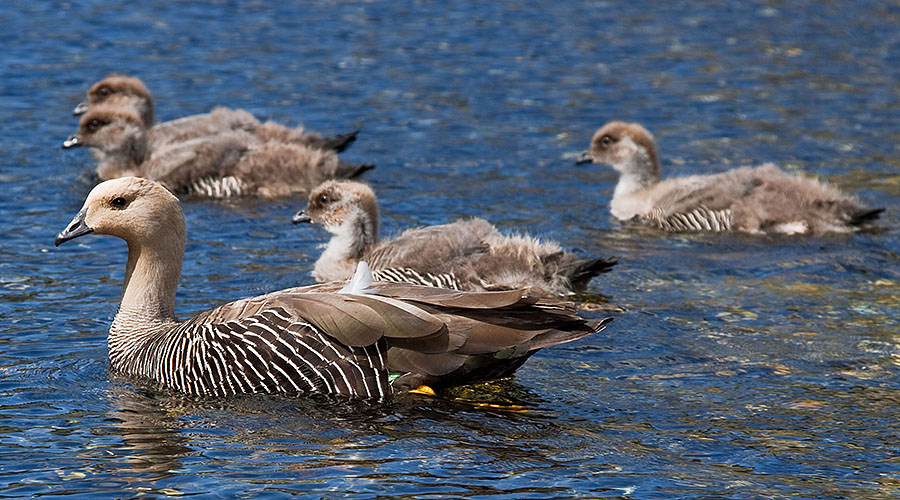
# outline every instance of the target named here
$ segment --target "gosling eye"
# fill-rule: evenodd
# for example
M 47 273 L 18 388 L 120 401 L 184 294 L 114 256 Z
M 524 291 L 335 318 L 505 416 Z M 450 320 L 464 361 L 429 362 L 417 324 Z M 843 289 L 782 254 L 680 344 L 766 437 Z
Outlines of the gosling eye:
M 97 119 L 95 119 L 88 123 L 88 124 L 87 128 L 92 131 L 99 129 L 102 125 L 103 127 L 104 123 Z
M 112 199 L 109 203 L 110 206 L 116 209 L 124 209 L 128 204 L 127 200 L 123 197 L 117 197 Z
M 100 87 L 102 88 L 98 89 L 97 94 L 99 97 L 104 99 L 108 97 L 109 96 L 111 92 L 109 88 L 105 87 Z
M 612 141 L 612 138 L 608 135 L 604 135 L 601 140 L 602 143 L 605 147 L 605 145 L 609 145 Z
M 323 194 L 319 197 L 318 202 L 322 205 L 328 204 L 329 200 L 328 196 Z

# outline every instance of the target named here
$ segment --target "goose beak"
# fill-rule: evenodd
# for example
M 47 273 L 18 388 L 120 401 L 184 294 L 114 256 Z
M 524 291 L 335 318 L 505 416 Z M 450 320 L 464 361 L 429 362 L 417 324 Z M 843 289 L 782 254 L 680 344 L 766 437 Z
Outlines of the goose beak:
M 578 154 L 580 155 L 576 158 L 575 165 L 579 165 L 593 162 L 590 151 L 586 150 Z
M 76 134 L 72 134 L 64 141 L 62 145 L 62 149 L 68 149 L 74 147 L 79 147 L 83 145 L 78 135 Z
M 80 115 L 86 112 L 89 108 L 89 103 L 86 101 L 82 101 L 84 102 L 81 102 L 75 107 L 73 111 L 73 115 L 76 116 Z
M 308 214 L 306 209 L 302 209 L 295 214 L 292 218 L 292 224 L 306 223 L 310 223 L 311 219 Z
M 67 227 L 67 228 L 58 234 L 55 239 L 55 244 L 57 247 L 62 243 L 86 234 L 92 233 L 94 230 L 85 224 L 85 220 L 87 209 L 83 208 L 73 219 Z

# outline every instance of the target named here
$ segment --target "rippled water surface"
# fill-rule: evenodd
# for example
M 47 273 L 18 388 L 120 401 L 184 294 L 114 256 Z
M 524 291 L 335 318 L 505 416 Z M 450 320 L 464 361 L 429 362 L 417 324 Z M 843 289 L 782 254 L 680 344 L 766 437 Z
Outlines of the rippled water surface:
M 890 2 L 542 2 L 201 2 L 10 1 L 0 6 L 0 216 L 0 497 L 68 497 L 329 498 L 897 498 L 900 492 L 900 237 L 897 229 L 900 204 L 900 7 Z M 86 237 L 54 249 L 53 238 L 75 214 L 93 183 L 89 151 L 60 151 L 60 143 L 77 125 L 70 112 L 90 84 L 113 71 L 140 76 L 157 96 L 157 117 L 164 120 L 224 105 L 331 134 L 362 129 L 346 159 L 379 165 L 365 176 L 381 197 L 386 232 L 473 215 L 484 216 L 506 231 L 522 230 L 554 239 L 584 254 L 619 256 L 619 267 L 591 284 L 585 314 L 617 316 L 605 333 L 537 353 L 512 379 L 458 390 L 438 398 L 409 395 L 380 406 L 257 397 L 203 402 L 160 393 L 107 372 L 105 337 L 121 291 L 126 249 L 116 238 Z M 607 211 L 616 176 L 608 167 L 571 165 L 595 129 L 611 118 L 639 121 L 656 133 L 667 175 L 685 175 L 768 161 L 830 181 L 871 205 L 888 207 L 878 229 L 848 236 L 777 238 L 734 236 L 669 236 L 615 222 Z M 185 200 L 189 239 L 177 307 L 183 316 L 230 300 L 307 282 L 326 235 L 319 227 L 292 227 L 290 217 L 303 199 L 220 201 Z

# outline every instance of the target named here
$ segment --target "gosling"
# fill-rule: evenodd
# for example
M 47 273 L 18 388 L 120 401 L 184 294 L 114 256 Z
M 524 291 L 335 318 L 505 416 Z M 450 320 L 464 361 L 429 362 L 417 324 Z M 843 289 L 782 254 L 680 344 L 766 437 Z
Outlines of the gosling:
M 440 225 L 407 230 L 393 240 L 379 241 L 379 209 L 375 194 L 368 185 L 351 181 L 329 181 L 316 188 L 310 195 L 307 209 L 299 211 L 293 218 L 294 223 L 312 222 L 322 226 L 333 235 L 325 250 L 316 262 L 312 276 L 320 282 L 350 278 L 359 260 L 367 261 L 379 279 L 474 291 L 526 288 L 545 296 L 566 295 L 583 290 L 592 278 L 611 269 L 616 263 L 616 259 L 580 258 L 551 241 L 544 241 L 525 235 L 505 236 L 485 219 L 476 218 Z
M 324 138 L 318 133 L 306 131 L 302 127 L 292 128 L 270 121 L 262 123 L 251 114 L 243 109 L 233 109 L 225 107 L 217 107 L 208 113 L 197 114 L 157 124 L 154 123 L 154 106 L 152 94 L 146 86 L 139 78 L 115 74 L 111 74 L 90 87 L 87 93 L 87 100 L 78 104 L 74 110 L 73 115 L 80 115 L 101 104 L 110 107 L 123 107 L 131 110 L 138 114 L 145 128 L 151 131 L 151 143 L 153 147 L 176 143 L 229 131 L 242 130 L 255 134 L 261 141 L 273 141 L 299 144 L 311 147 L 342 152 L 356 140 L 359 130 L 329 138 Z
M 140 117 L 128 108 L 96 106 L 82 116 L 78 130 L 63 144 L 64 148 L 84 146 L 98 149 L 104 154 L 96 169 L 101 181 L 126 176 L 139 176 L 160 182 L 174 193 L 214 198 L 245 196 L 275 197 L 293 194 L 307 195 L 312 188 L 328 179 L 339 176 L 354 176 L 368 169 L 370 165 L 341 165 L 334 151 L 275 141 L 262 142 L 255 136 L 243 130 L 230 131 L 155 148 L 150 147 L 152 132 L 146 130 Z
M 588 151 L 583 154 L 577 163 L 597 163 L 609 165 L 620 174 L 610 206 L 612 215 L 621 221 L 637 220 L 666 231 L 736 231 L 753 234 L 796 234 L 821 235 L 832 232 L 842 233 L 851 232 L 878 218 L 884 208 L 864 208 L 857 200 L 822 182 L 797 175 L 791 175 L 768 163 L 757 167 L 743 167 L 712 175 L 699 175 L 661 180 L 658 152 L 653 136 L 639 124 L 614 121 L 605 125 L 594 134 Z

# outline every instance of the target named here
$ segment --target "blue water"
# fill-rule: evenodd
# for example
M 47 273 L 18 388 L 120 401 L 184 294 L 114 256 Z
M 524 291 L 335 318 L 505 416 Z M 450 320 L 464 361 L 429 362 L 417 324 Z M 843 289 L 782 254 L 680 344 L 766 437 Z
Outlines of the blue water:
M 199 2 L 8 1 L 0 7 L 0 407 L 0 497 L 148 498 L 336 498 L 896 498 L 900 493 L 900 153 L 900 6 L 887 2 L 551 2 Z M 91 83 L 113 71 L 140 76 L 157 97 L 157 119 L 165 120 L 223 105 L 330 134 L 363 130 L 345 159 L 379 165 L 365 176 L 381 198 L 386 233 L 477 214 L 508 231 L 521 230 L 551 238 L 585 255 L 618 255 L 619 267 L 591 284 L 584 314 L 617 316 L 605 333 L 536 354 L 512 379 L 461 390 L 436 398 L 406 396 L 384 405 L 325 403 L 259 397 L 204 402 L 160 393 L 107 372 L 105 337 L 120 295 L 126 246 L 114 238 L 86 237 L 54 249 L 53 238 L 75 214 L 93 183 L 89 151 L 61 151 L 60 144 L 77 124 L 70 112 Z M 875 231 L 820 238 L 668 235 L 616 223 L 607 212 L 616 174 L 605 166 L 573 167 L 595 129 L 610 119 L 640 121 L 658 137 L 665 176 L 705 173 L 766 161 L 822 178 L 887 211 Z M 327 236 L 320 228 L 291 226 L 290 216 L 305 200 L 186 201 L 189 240 L 177 306 L 183 316 L 229 300 L 310 282 L 310 270 Z

